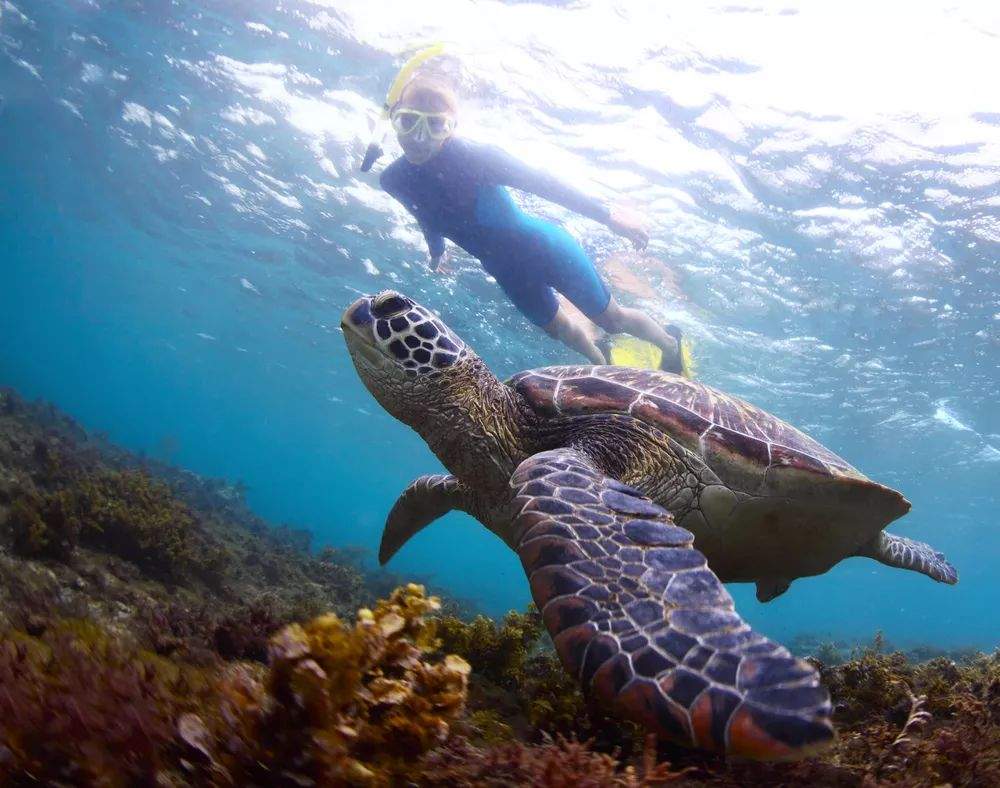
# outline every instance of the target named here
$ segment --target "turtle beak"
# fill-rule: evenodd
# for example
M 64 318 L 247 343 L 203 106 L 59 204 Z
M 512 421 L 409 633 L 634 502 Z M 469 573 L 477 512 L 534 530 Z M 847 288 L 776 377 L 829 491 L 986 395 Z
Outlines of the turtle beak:
M 371 304 L 372 298 L 368 296 L 363 296 L 351 304 L 342 315 L 341 326 L 344 336 L 352 355 L 359 353 L 367 361 L 377 368 L 382 366 L 384 359 L 382 354 L 376 346 L 373 333 L 374 319 L 371 312 Z

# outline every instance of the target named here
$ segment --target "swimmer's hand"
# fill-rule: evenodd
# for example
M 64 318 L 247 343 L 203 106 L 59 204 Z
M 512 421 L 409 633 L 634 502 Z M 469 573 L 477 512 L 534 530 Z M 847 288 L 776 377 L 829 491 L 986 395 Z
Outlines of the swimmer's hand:
M 611 207 L 609 212 L 610 216 L 607 226 L 617 234 L 629 239 L 637 250 L 645 249 L 649 241 L 648 234 L 642 225 L 642 220 L 635 212 L 619 206 Z
M 447 250 L 444 253 L 436 257 L 432 256 L 429 261 L 429 266 L 432 272 L 442 274 L 448 274 L 453 273 L 453 269 L 448 265 L 449 259 L 449 254 Z

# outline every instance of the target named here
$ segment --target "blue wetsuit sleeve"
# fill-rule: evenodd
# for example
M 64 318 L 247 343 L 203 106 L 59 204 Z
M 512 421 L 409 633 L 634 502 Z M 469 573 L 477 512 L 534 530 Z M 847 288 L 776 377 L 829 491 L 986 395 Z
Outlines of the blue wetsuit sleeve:
M 607 224 L 610 219 L 609 209 L 600 201 L 587 195 L 576 189 L 565 184 L 547 173 L 535 170 L 502 150 L 493 146 L 475 145 L 472 150 L 484 169 L 484 173 L 488 179 L 536 195 L 603 224 Z
M 388 165 L 380 175 L 380 184 L 383 189 L 413 214 L 413 210 L 407 199 L 403 185 L 403 179 L 397 168 L 393 165 Z M 441 235 L 429 230 L 418 217 L 417 221 L 425 238 L 430 256 L 434 258 L 440 257 L 444 252 L 445 248 L 444 239 Z
M 426 241 L 430 256 L 434 259 L 442 256 L 445 250 L 444 237 L 427 229 L 423 224 L 418 222 L 423 232 Z
M 394 162 L 383 169 L 379 176 L 379 182 L 382 189 L 398 200 L 402 202 L 402 186 L 400 177 L 397 166 L 399 162 Z

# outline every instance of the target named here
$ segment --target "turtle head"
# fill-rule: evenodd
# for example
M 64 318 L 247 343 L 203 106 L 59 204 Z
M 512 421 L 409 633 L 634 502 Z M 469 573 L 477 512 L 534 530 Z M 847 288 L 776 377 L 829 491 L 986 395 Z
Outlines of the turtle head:
M 348 307 L 342 318 L 341 325 L 350 354 L 361 379 L 383 407 L 396 417 L 409 423 L 413 414 L 425 408 L 439 390 L 444 378 L 454 376 L 474 354 L 441 320 L 427 309 L 398 292 L 387 290 L 372 296 L 363 296 Z
M 352 361 L 363 383 L 387 412 L 416 431 L 451 473 L 475 490 L 506 495 L 509 478 L 521 456 L 520 437 L 526 416 L 523 399 L 494 376 L 484 362 L 432 312 L 396 291 L 384 291 L 376 295 L 360 297 L 344 311 L 341 325 Z

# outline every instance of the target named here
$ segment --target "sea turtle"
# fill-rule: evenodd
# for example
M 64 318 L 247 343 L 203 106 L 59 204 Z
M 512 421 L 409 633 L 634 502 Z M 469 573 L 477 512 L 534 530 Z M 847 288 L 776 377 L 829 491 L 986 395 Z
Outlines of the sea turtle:
M 401 293 L 388 291 L 358 299 L 343 313 L 342 328 L 351 357 L 364 384 L 389 413 L 417 430 L 451 474 L 419 477 L 403 492 L 388 516 L 379 556 L 384 563 L 417 531 L 451 510 L 465 510 L 517 551 L 561 661 L 593 697 L 662 736 L 694 746 L 757 759 L 794 759 L 820 750 L 834 738 L 829 697 L 814 667 L 755 632 L 741 619 L 721 581 L 755 582 L 762 601 L 782 593 L 794 578 L 822 573 L 847 556 L 862 555 L 954 584 L 956 571 L 930 546 L 882 532 L 910 506 L 900 493 L 874 482 L 799 430 L 741 400 L 670 373 L 605 366 L 564 366 L 525 371 L 501 383 L 478 356 L 436 316 Z

